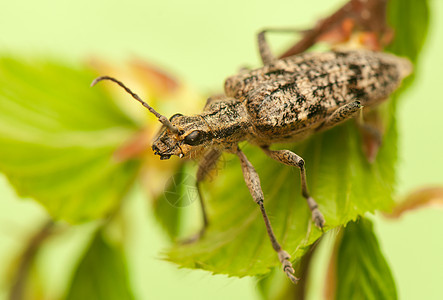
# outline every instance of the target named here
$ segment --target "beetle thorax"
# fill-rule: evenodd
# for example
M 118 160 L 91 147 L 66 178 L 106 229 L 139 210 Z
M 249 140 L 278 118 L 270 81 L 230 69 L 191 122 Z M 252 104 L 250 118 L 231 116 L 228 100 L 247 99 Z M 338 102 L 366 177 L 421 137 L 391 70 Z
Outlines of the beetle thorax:
M 236 143 L 246 139 L 250 132 L 250 118 L 244 104 L 236 99 L 230 98 L 222 98 L 206 105 L 204 113 L 199 114 L 205 121 L 213 134 L 213 144 Z
M 170 120 L 173 125 L 178 128 L 179 133 L 174 133 L 164 127 L 160 131 L 152 146 L 155 154 L 160 155 L 162 159 L 167 159 L 173 155 L 192 158 L 198 156 L 209 148 L 228 149 L 233 145 L 241 141 L 246 139 L 249 134 L 250 121 L 247 113 L 244 104 L 235 99 L 223 98 L 208 104 L 203 113 L 193 116 L 175 115 Z

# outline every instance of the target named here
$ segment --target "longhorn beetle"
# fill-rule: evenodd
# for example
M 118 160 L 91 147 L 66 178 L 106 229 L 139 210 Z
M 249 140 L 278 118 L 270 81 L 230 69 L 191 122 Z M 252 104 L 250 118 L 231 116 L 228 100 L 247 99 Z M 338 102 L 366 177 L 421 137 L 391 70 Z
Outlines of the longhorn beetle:
M 273 56 L 265 39 L 265 31 L 258 34 L 258 47 L 264 66 L 254 70 L 242 70 L 237 74 L 226 79 L 224 88 L 226 94 L 209 98 L 202 112 L 193 116 L 175 114 L 168 119 L 156 111 L 117 79 L 107 76 L 98 77 L 92 82 L 92 86 L 103 79 L 115 82 L 156 116 L 163 125 L 152 145 L 153 152 L 163 160 L 175 155 L 184 158 L 202 157 L 197 173 L 197 187 L 200 197 L 203 219 L 203 227 L 195 239 L 200 238 L 208 225 L 208 221 L 203 200 L 198 186 L 209 171 L 214 167 L 222 152 L 226 151 L 237 155 L 240 160 L 244 179 L 253 199 L 259 206 L 272 247 L 277 253 L 285 273 L 293 283 L 297 282 L 289 255 L 280 245 L 275 236 L 264 206 L 264 197 L 257 172 L 237 144 L 245 140 L 261 148 L 266 155 L 275 160 L 287 165 L 299 168 L 301 176 L 301 191 L 312 213 L 312 218 L 316 226 L 322 229 L 325 224 L 325 220 L 316 202 L 310 195 L 306 181 L 305 161 L 299 156 L 288 150 L 271 150 L 270 145 L 277 142 L 291 142 L 298 141 L 319 131 L 328 129 L 348 119 L 354 118 L 364 107 L 373 107 L 385 100 L 412 71 L 412 65 L 407 59 L 384 53 L 365 50 L 352 50 L 317 53 L 305 53 L 278 60 Z M 368 126 L 361 125 L 362 129 L 371 130 Z

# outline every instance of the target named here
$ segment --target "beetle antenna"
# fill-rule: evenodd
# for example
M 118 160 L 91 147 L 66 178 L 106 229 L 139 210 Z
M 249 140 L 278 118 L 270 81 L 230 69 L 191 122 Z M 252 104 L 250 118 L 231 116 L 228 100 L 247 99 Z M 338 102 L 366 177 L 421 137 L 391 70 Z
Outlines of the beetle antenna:
M 112 77 L 108 76 L 100 76 L 93 80 L 92 84 L 91 82 L 91 88 L 99 82 L 105 80 L 109 80 L 117 84 L 121 87 L 135 99 L 139 102 L 158 118 L 159 121 L 164 125 L 172 132 L 178 134 L 179 132 L 178 128 L 173 125 L 172 124 L 166 117 L 160 114 L 153 108 L 144 101 L 136 94 L 133 92 L 120 81 Z

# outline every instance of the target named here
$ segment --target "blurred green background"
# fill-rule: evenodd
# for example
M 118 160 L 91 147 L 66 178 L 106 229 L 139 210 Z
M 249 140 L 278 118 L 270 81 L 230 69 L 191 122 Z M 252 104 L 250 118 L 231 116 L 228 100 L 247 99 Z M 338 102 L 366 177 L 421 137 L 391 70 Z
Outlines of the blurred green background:
M 122 63 L 134 57 L 142 58 L 169 71 L 203 94 L 221 92 L 224 78 L 234 73 L 242 66 L 259 66 L 255 35 L 262 27 L 285 27 L 308 28 L 317 20 L 340 6 L 344 1 L 317 0 L 303 1 L 215 1 L 136 1 L 88 1 L 44 0 L 36 2 L 28 1 L 2 1 L 0 8 L 0 52 L 26 57 L 54 57 L 75 64 L 94 56 L 113 63 Z M 402 96 L 398 111 L 399 140 L 398 194 L 403 195 L 419 187 L 443 183 L 443 118 L 443 101 L 440 90 L 443 85 L 443 55 L 443 1 L 431 0 L 431 17 L 428 38 L 421 55 L 415 84 Z M 128 238 L 128 260 L 134 292 L 142 299 L 224 299 L 228 297 L 235 299 L 254 299 L 258 297 L 255 281 L 249 278 L 240 279 L 214 276 L 202 271 L 178 270 L 176 266 L 158 259 L 160 251 L 168 244 L 153 218 L 146 218 L 146 212 L 150 209 L 139 190 L 131 191 L 130 210 L 134 235 Z M 425 208 L 405 215 L 399 220 L 389 221 L 380 216 L 374 217 L 376 229 L 383 250 L 396 280 L 400 299 L 443 299 L 443 255 L 443 209 Z M 45 218 L 45 211 L 35 202 L 19 200 L 4 177 L 0 175 L 0 267 L 6 266 L 38 223 Z M 62 290 L 73 263 L 68 258 L 76 254 L 85 242 L 80 231 L 77 236 L 52 239 L 49 244 L 57 246 L 38 261 L 45 269 L 43 284 L 56 292 Z M 294 38 L 285 36 L 273 36 L 270 40 L 275 50 L 282 49 Z M 5 287 L 0 287 L 0 298 L 6 297 Z

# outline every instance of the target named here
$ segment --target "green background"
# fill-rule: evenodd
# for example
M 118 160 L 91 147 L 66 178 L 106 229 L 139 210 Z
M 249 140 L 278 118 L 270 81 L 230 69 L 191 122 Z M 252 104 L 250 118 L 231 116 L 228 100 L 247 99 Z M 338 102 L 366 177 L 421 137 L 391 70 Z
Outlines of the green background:
M 259 66 L 255 35 L 262 27 L 292 27 L 303 28 L 312 26 L 314 21 L 341 5 L 343 1 L 318 0 L 302 1 L 209 1 L 83 1 L 50 0 L 28 1 L 3 1 L 0 5 L 0 52 L 33 57 L 55 57 L 76 64 L 95 56 L 110 62 L 122 64 L 133 57 L 143 58 L 171 72 L 191 86 L 205 94 L 221 92 L 224 78 L 234 73 L 243 65 Z M 425 185 L 443 184 L 443 123 L 442 118 L 443 54 L 443 1 L 432 0 L 430 27 L 427 42 L 422 52 L 415 84 L 402 96 L 398 111 L 400 157 L 398 191 L 400 196 Z M 168 244 L 151 215 L 144 213 L 150 209 L 142 195 L 136 188 L 127 214 L 138 214 L 130 224 L 135 233 L 128 238 L 128 260 L 134 292 L 142 299 L 170 299 L 175 296 L 184 299 L 255 299 L 258 294 L 254 280 L 214 276 L 202 271 L 177 270 L 176 266 L 158 259 L 160 251 Z M 443 255 L 443 214 L 441 209 L 426 208 L 405 215 L 399 220 L 389 221 L 380 216 L 375 217 L 375 227 L 381 245 L 397 282 L 400 299 L 443 299 Z M 27 237 L 35 228 L 36 223 L 46 217 L 43 209 L 35 202 L 19 200 L 4 177 L 0 177 L 0 265 L 2 269 L 22 246 Z M 66 258 L 76 254 L 85 242 L 80 230 L 74 237 L 54 238 L 49 244 L 60 246 L 44 255 L 38 263 L 45 266 L 44 283 L 56 292 L 61 289 L 74 263 Z M 274 49 L 284 49 L 293 37 L 277 36 L 270 39 Z M 0 298 L 5 297 L 4 287 L 0 287 Z M 168 116 L 176 111 L 164 112 Z

